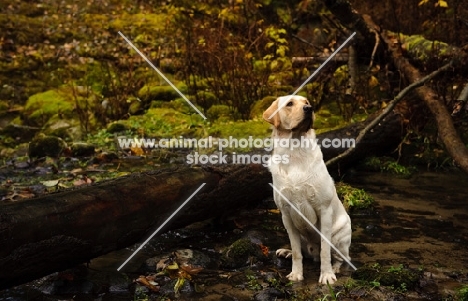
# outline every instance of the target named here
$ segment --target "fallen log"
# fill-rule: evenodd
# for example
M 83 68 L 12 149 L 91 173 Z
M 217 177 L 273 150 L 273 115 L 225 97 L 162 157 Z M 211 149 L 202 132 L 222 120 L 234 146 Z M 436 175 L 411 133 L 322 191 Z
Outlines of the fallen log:
M 230 213 L 240 208 L 254 204 L 271 195 L 271 176 L 267 168 L 259 164 L 239 165 L 230 164 L 195 167 L 184 166 L 142 173 L 138 173 L 88 186 L 46 195 L 36 198 L 1 205 L 0 220 L 0 290 L 16 285 L 86 262 L 94 258 L 144 240 L 176 210 L 202 183 L 207 183 L 194 198 L 165 226 L 161 232 L 186 226 L 194 222 Z M 353 153 L 329 168 L 332 174 L 339 175 L 345 167 L 354 164 L 366 156 L 381 154 L 393 150 L 401 140 L 401 124 L 399 116 L 391 114 L 364 138 Z M 357 123 L 342 129 L 327 132 L 317 136 L 320 141 L 329 141 L 355 138 L 366 123 Z M 346 150 L 346 144 L 339 147 L 322 148 L 326 161 Z
M 179 228 L 194 222 L 232 211 L 272 194 L 267 183 L 271 181 L 268 171 L 260 165 L 232 166 L 196 168 L 183 167 L 136 174 L 82 188 L 47 195 L 23 201 L 1 205 L 0 224 L 0 290 L 32 280 L 50 273 L 68 268 L 114 250 L 120 249 L 140 241 L 165 221 L 202 183 L 207 183 L 200 191 L 167 226 L 164 230 Z M 237 183 L 241 183 L 242 190 Z

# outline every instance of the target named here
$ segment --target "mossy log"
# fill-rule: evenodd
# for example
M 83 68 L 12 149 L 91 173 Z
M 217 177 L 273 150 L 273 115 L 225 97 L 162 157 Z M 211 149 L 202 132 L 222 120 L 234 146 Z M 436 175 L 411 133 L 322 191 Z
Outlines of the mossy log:
M 46 195 L 36 198 L 1 205 L 0 222 L 0 289 L 23 283 L 51 273 L 65 269 L 112 251 L 120 249 L 141 241 L 147 237 L 171 215 L 202 183 L 207 183 L 199 192 L 161 231 L 183 227 L 197 221 L 229 214 L 239 209 L 256 203 L 272 195 L 271 187 L 267 184 L 271 181 L 271 176 L 267 168 L 260 164 L 238 165 L 231 165 L 173 168 L 134 174 L 84 187 Z M 393 150 L 400 141 L 401 128 L 398 115 L 387 117 L 387 122 L 383 122 L 358 145 L 355 152 L 330 168 L 332 174 L 339 175 L 343 168 L 352 164 L 369 155 L 376 155 Z M 331 139 L 345 139 L 354 138 L 366 123 L 362 123 L 318 135 L 318 140 Z M 346 148 L 322 148 L 326 160 L 342 152 Z

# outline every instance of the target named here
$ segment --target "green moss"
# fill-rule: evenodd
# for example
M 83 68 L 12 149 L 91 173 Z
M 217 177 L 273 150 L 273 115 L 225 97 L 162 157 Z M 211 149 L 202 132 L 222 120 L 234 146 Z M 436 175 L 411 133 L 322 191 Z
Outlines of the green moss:
M 372 206 L 374 202 L 374 198 L 362 189 L 355 188 L 349 185 L 342 182 L 336 184 L 337 193 L 340 199 L 344 205 L 346 209 L 364 209 L 368 208 Z
M 134 14 L 123 14 L 109 23 L 107 27 L 119 30 L 127 30 L 130 28 L 134 30 L 138 29 L 138 33 L 139 33 L 137 42 L 142 43 L 148 43 L 154 39 L 155 41 L 154 33 L 158 31 L 164 30 L 167 23 L 169 15 L 167 14 L 141 13 L 136 13 Z M 152 35 L 150 36 L 143 36 L 144 32 Z
M 225 254 L 229 252 L 229 257 L 236 257 L 247 256 L 252 255 L 257 253 L 258 249 L 258 247 L 250 242 L 250 240 L 244 238 L 236 241 L 235 241 L 225 253 Z
M 239 268 L 246 265 L 246 262 L 248 262 L 249 258 L 260 258 L 264 257 L 264 256 L 259 246 L 246 238 L 242 238 L 236 241 L 223 251 L 221 258 L 222 266 L 230 268 Z
M 468 285 L 464 285 L 459 289 L 457 294 L 458 296 L 458 300 L 461 301 L 468 301 Z
M 204 108 L 206 110 L 212 106 L 217 102 L 217 98 L 213 93 L 206 91 L 197 91 L 195 99 L 197 104 Z
M 372 264 L 367 264 L 359 268 L 352 274 L 352 278 L 358 280 L 364 281 L 370 283 L 378 283 L 381 285 L 391 287 L 397 291 L 404 292 L 408 289 L 413 288 L 417 285 L 420 277 L 420 271 L 416 271 L 405 267 L 402 265 L 395 267 L 392 266 L 388 267 L 384 267 L 377 263 Z
M 275 96 L 267 96 L 262 99 L 258 101 L 255 102 L 251 110 L 250 116 L 252 119 L 257 118 L 263 119 L 262 118 L 262 116 L 263 112 L 278 98 Z
M 71 100 L 63 93 L 57 90 L 50 90 L 45 92 L 36 94 L 31 96 L 27 101 L 24 110 L 25 117 L 29 120 L 32 124 L 41 126 L 45 124 L 52 116 L 58 114 L 64 117 L 72 117 L 73 113 L 74 106 Z
M 370 157 L 365 159 L 361 166 L 366 170 L 375 171 L 379 171 L 393 174 L 402 177 L 409 177 L 417 170 L 413 167 L 404 166 L 400 164 L 392 158 L 388 157 Z
M 141 135 L 160 137 L 168 138 L 181 135 L 195 137 L 201 137 L 204 133 L 202 117 L 197 114 L 187 115 L 175 110 L 168 108 L 150 108 L 145 114 L 132 116 L 127 120 L 119 121 L 128 128 Z
M 270 127 L 268 123 L 262 120 L 249 120 L 247 121 L 225 122 L 220 122 L 213 124 L 207 128 L 208 134 L 213 136 L 220 137 L 227 137 L 231 136 L 239 139 L 242 138 L 248 138 L 250 135 L 254 138 L 264 138 L 270 136 L 271 132 Z
M 220 118 L 223 118 L 223 120 L 233 120 L 238 119 L 235 117 L 239 117 L 237 111 L 231 109 L 229 106 L 225 105 L 212 105 L 207 111 L 207 117 L 210 121 L 212 120 L 216 120 Z
M 50 157 L 54 158 L 58 157 L 62 153 L 66 146 L 65 142 L 61 139 L 57 137 L 51 136 L 40 135 L 40 136 L 34 139 L 29 145 L 29 154 L 28 152 L 29 157 L 34 158 Z
M 198 114 L 188 102 L 183 98 L 177 98 L 177 99 L 167 102 L 159 102 L 157 106 L 154 106 L 154 108 L 165 108 L 172 109 L 186 115 L 198 115 Z M 196 104 L 192 103 L 199 111 L 203 111 L 203 108 Z
M 149 102 L 153 100 L 159 100 L 168 101 L 173 100 L 179 97 L 179 95 L 171 86 L 167 85 L 160 85 L 152 83 L 144 86 L 138 91 L 138 96 L 141 100 L 145 102 Z M 183 93 L 186 93 L 188 89 L 184 83 L 180 82 L 174 85 Z
M 112 134 L 115 133 L 122 132 L 128 129 L 127 128 L 124 124 L 118 122 L 115 122 L 108 124 L 107 128 L 107 132 Z
M 0 116 L 4 115 L 9 108 L 9 105 L 7 101 L 4 101 L 0 100 Z

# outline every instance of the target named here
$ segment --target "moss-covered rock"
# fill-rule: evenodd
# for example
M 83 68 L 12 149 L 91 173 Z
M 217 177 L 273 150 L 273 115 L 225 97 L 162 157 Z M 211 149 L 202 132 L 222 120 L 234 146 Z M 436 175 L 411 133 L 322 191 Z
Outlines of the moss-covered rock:
M 113 122 L 109 124 L 108 124 L 107 128 L 107 132 L 112 134 L 120 132 L 123 132 L 127 130 L 127 126 L 119 122 Z
M 29 157 L 34 158 L 51 157 L 56 158 L 60 156 L 66 147 L 66 143 L 60 138 L 53 136 L 49 136 L 41 135 L 31 141 L 29 145 L 29 151 L 28 153 Z
M 17 142 L 28 142 L 39 132 L 40 128 L 27 126 L 19 125 L 12 123 L 11 123 L 1 130 L 0 131 L 0 135 L 1 135 L 12 138 L 13 139 Z
M 71 118 L 74 110 L 74 106 L 70 99 L 65 94 L 58 90 L 50 90 L 45 92 L 39 93 L 31 96 L 27 101 L 24 108 L 24 115 L 27 120 L 31 123 L 35 125 L 40 126 L 44 125 L 51 117 L 58 114 L 66 118 Z
M 252 119 L 257 118 L 262 118 L 262 115 L 265 110 L 272 104 L 272 102 L 276 100 L 278 98 L 275 96 L 267 96 L 262 99 L 258 101 L 255 102 L 251 110 L 250 116 Z
M 205 132 L 203 128 L 203 120 L 201 116 L 196 113 L 189 115 L 170 108 L 153 108 L 148 110 L 142 115 L 135 115 L 126 120 L 120 121 L 123 124 L 129 129 L 133 130 L 141 135 L 157 137 L 163 137 L 167 138 L 181 135 L 183 136 L 200 137 Z
M 264 257 L 260 246 L 252 242 L 247 238 L 243 238 L 236 241 L 223 251 L 221 259 L 221 266 L 228 268 L 239 268 L 248 265 L 250 260 L 253 258 L 260 258 Z
M 44 130 L 41 132 L 46 135 L 51 136 L 55 136 L 63 139 L 67 141 L 74 141 L 79 140 L 83 137 L 83 133 L 80 121 L 74 118 L 68 118 L 64 119 L 59 117 L 58 115 L 53 115 L 44 126 Z
M 154 100 L 159 100 L 168 101 L 173 100 L 181 96 L 169 85 L 161 85 L 154 83 L 149 83 L 142 87 L 138 92 L 138 97 L 146 103 L 148 103 Z M 185 94 L 188 90 L 188 88 L 183 82 L 174 83 L 179 91 Z
M 132 100 L 128 109 L 128 114 L 130 115 L 134 115 L 142 113 L 144 110 L 144 106 L 142 102 L 140 100 L 136 99 L 134 100 Z
M 235 120 L 238 116 L 239 115 L 235 110 L 231 110 L 230 106 L 224 105 L 212 105 L 207 111 L 207 117 L 210 121 L 212 120 L 216 120 L 220 118 L 223 118 L 223 120 Z
M 95 151 L 95 146 L 92 144 L 81 142 L 75 142 L 70 146 L 71 154 L 74 157 L 88 157 L 94 155 Z

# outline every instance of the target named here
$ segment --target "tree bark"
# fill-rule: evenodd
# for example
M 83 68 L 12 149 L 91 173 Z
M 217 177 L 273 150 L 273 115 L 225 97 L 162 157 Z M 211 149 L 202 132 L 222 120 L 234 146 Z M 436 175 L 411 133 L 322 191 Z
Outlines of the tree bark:
M 422 86 L 415 90 L 419 98 L 424 101 L 424 102 L 432 113 L 436 121 L 440 139 L 441 139 L 447 151 L 453 159 L 459 166 L 463 170 L 468 174 L 468 149 L 464 144 L 457 132 L 454 126 L 450 113 L 435 91 L 428 86 Z M 395 66 L 405 77 L 411 84 L 418 81 L 424 76 L 403 56 L 401 48 L 394 44 L 385 31 L 381 35 L 390 52 Z M 376 26 L 369 17 L 365 17 L 366 21 L 369 27 L 376 27 Z
M 253 205 L 271 195 L 271 175 L 266 167 L 258 164 L 232 165 L 182 167 L 135 174 L 85 187 L 46 195 L 36 198 L 1 205 L 0 222 L 0 289 L 8 288 L 75 265 L 141 241 L 146 238 L 172 214 L 202 183 L 207 183 L 202 189 L 165 227 L 162 231 L 183 227 L 194 222 L 226 214 L 245 206 Z M 353 164 L 367 156 L 385 153 L 393 149 L 399 144 L 401 137 L 401 126 L 399 114 L 388 117 L 363 139 L 354 153 L 328 168 L 331 173 L 339 176 L 344 168 Z M 320 141 L 355 138 L 366 123 L 359 123 L 337 130 L 327 132 L 316 136 Z M 347 148 L 322 147 L 325 160 L 340 154 Z

